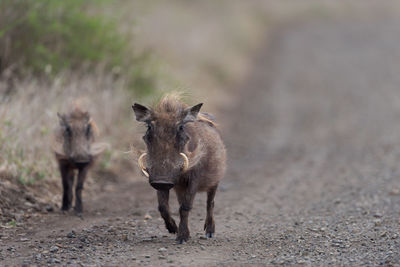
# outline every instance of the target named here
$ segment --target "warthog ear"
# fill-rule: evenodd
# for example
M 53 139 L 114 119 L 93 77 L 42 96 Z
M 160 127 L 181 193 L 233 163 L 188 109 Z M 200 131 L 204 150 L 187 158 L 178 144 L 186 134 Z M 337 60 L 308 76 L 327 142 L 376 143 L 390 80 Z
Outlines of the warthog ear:
M 96 143 L 92 144 L 90 152 L 91 156 L 95 157 L 102 153 L 105 150 L 110 148 L 110 145 L 106 143 Z
M 83 113 L 85 120 L 86 118 L 86 122 L 89 123 L 91 118 L 89 112 L 84 112 L 84 115 Z
M 144 106 L 136 103 L 132 106 L 134 112 L 136 116 L 136 120 L 141 122 L 145 122 L 149 120 L 151 116 L 151 110 Z
M 67 157 L 64 152 L 63 146 L 62 143 L 55 141 L 57 140 L 52 140 L 51 145 L 51 147 L 56 156 L 56 158 L 61 159 L 66 159 Z
M 186 114 L 183 120 L 184 123 L 187 122 L 195 121 L 200 110 L 203 104 L 204 103 L 200 103 L 192 107 L 186 109 L 185 112 Z
M 57 116 L 59 117 L 60 124 L 62 125 L 66 125 L 67 121 L 66 123 L 66 119 L 65 115 L 61 114 L 57 112 Z

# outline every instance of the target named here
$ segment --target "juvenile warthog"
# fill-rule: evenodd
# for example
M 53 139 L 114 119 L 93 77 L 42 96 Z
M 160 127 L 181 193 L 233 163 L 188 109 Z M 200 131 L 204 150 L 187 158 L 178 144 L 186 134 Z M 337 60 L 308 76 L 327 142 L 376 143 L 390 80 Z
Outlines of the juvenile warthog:
M 207 214 L 204 227 L 207 237 L 212 237 L 215 231 L 215 225 L 213 215 L 214 199 L 218 184 L 224 174 L 226 166 L 226 151 L 212 116 L 205 113 L 199 113 L 202 104 L 189 107 L 179 101 L 177 97 L 167 96 L 161 100 L 152 110 L 135 103 L 132 107 L 138 121 L 147 123 L 147 132 L 143 138 L 147 147 L 147 152 L 139 157 L 138 163 L 143 173 L 149 178 L 149 182 L 157 191 L 159 210 L 167 228 L 170 233 L 177 233 L 176 242 L 182 243 L 188 240 L 190 236 L 188 226 L 188 216 L 191 209 L 195 195 L 199 191 L 207 192 Z M 179 203 L 180 223 L 178 228 L 171 216 L 168 203 L 169 199 L 169 191 L 171 187 L 175 189 Z
M 58 114 L 60 125 L 56 128 L 52 145 L 53 150 L 57 159 L 61 175 L 63 188 L 62 210 L 66 211 L 70 209 L 72 205 L 74 176 L 76 169 L 78 172 L 75 193 L 75 205 L 74 209 L 77 215 L 81 216 L 83 211 L 82 202 L 82 192 L 85 179 L 89 170 L 97 156 L 103 151 L 106 146 L 104 143 L 94 143 L 95 137 L 97 133 L 97 127 L 87 111 L 84 111 L 76 106 L 67 114 Z

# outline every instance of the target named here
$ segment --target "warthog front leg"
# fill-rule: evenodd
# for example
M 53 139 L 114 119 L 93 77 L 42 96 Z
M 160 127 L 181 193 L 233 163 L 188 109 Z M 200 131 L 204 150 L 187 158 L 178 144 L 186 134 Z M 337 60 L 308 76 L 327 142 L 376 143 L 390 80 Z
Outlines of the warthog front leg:
M 165 224 L 166 227 L 170 234 L 171 233 L 176 233 L 177 231 L 177 227 L 175 222 L 173 218 L 171 217 L 169 207 L 169 192 L 168 190 L 166 191 L 157 191 L 158 203 L 158 208 L 161 215 L 164 220 Z
M 72 191 L 74 176 L 73 168 L 72 170 L 67 164 L 60 164 L 60 166 L 59 166 L 62 179 L 63 191 L 62 207 L 61 210 L 63 211 L 67 211 L 71 208 L 72 204 L 72 196 L 73 198 Z
M 81 216 L 83 211 L 82 196 L 82 192 L 85 180 L 89 169 L 89 165 L 88 165 L 79 169 L 78 177 L 76 186 L 75 191 L 75 205 L 74 209 L 75 213 L 79 216 Z
M 177 238 L 176 239 L 177 243 L 181 244 L 189 240 L 190 234 L 188 226 L 188 219 L 189 213 L 192 208 L 193 203 L 197 189 L 197 188 L 192 182 L 186 189 L 182 190 L 176 190 L 177 195 L 180 206 L 179 210 L 180 216 L 180 222 L 178 230 Z
M 207 193 L 207 213 L 205 222 L 204 229 L 206 232 L 206 237 L 211 238 L 212 238 L 214 233 L 215 233 L 215 224 L 213 215 L 214 205 L 214 199 L 218 185 L 216 185 L 216 186 L 210 189 Z

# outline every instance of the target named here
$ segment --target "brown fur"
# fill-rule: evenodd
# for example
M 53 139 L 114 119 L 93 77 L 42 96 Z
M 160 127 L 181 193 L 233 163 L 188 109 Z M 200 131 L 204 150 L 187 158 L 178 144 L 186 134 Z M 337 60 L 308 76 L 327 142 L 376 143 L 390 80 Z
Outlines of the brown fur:
M 207 215 L 205 225 L 206 236 L 210 237 L 214 234 L 215 228 L 213 216 L 214 198 L 219 182 L 225 173 L 226 163 L 226 151 L 212 115 L 205 113 L 199 113 L 201 104 L 190 108 L 175 96 L 166 96 L 152 110 L 137 104 L 133 106 L 137 120 L 144 122 L 148 125 L 148 131 L 144 137 L 147 147 L 146 165 L 148 173 L 150 174 L 149 181 L 158 191 L 159 210 L 170 233 L 177 233 L 177 242 L 181 243 L 188 240 L 189 236 L 188 221 L 188 216 L 192 206 L 194 198 L 197 192 L 207 192 L 208 196 L 207 205 Z M 168 205 L 169 191 L 157 186 L 166 184 L 173 185 L 180 204 L 180 223 L 178 228 L 170 214 Z M 181 170 L 184 163 L 181 152 L 185 153 L 189 159 L 189 168 L 185 171 Z
M 59 167 L 62 179 L 63 189 L 62 210 L 66 211 L 70 209 L 72 205 L 73 194 L 72 193 L 75 174 L 75 170 L 77 170 L 77 181 L 75 191 L 75 205 L 74 210 L 80 216 L 83 210 L 82 197 L 83 186 L 88 172 L 94 161 L 97 156 L 101 151 L 94 143 L 95 137 L 98 133 L 97 127 L 94 121 L 90 116 L 88 112 L 75 105 L 71 111 L 64 115 L 58 114 L 60 122 L 55 131 L 53 144 L 53 148 Z M 96 153 L 93 152 L 96 147 Z

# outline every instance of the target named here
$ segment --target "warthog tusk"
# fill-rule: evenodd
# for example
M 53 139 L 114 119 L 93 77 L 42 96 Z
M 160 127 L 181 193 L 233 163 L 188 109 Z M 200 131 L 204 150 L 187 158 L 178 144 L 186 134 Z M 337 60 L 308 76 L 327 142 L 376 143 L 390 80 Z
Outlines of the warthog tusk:
M 183 157 L 184 161 L 183 171 L 186 171 L 188 169 L 189 165 L 189 160 L 185 153 L 181 153 L 179 154 Z
M 139 157 L 138 162 L 138 164 L 141 170 L 145 176 L 149 178 L 149 174 L 146 170 L 146 168 L 143 163 L 143 159 L 147 154 L 148 153 L 144 153 Z

